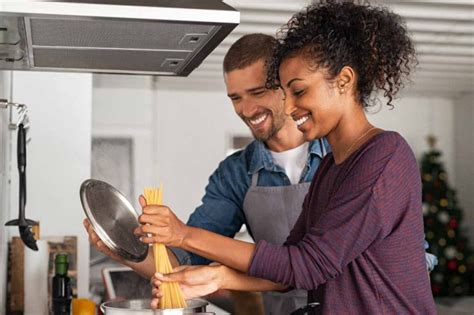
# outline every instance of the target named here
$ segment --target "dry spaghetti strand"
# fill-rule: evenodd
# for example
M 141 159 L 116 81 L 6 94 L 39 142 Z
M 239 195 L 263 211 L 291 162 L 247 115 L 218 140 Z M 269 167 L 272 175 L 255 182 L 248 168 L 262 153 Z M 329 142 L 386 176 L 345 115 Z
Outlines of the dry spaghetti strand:
M 161 290 L 163 294 L 159 304 L 159 309 L 186 308 L 187 305 L 181 289 L 178 283 L 174 282 L 166 282 L 161 284 Z M 162 244 L 156 243 L 153 246 L 155 265 L 156 271 L 163 274 L 167 274 L 173 271 L 171 263 L 169 259 L 166 247 Z M 147 205 L 162 205 L 162 198 L 163 184 L 158 188 L 145 188 L 144 193 Z

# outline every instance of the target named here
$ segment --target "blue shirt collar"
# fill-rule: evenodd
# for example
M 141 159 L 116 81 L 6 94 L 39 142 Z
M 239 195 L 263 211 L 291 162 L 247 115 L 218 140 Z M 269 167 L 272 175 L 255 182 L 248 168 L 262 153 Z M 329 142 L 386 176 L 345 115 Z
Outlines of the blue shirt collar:
M 271 154 L 263 142 L 255 140 L 254 143 L 254 151 L 250 162 L 248 174 L 254 174 L 259 171 L 263 168 L 269 171 L 277 171 L 277 165 L 273 161 Z M 309 149 L 308 147 L 309 154 L 307 164 L 310 162 L 311 158 L 315 155 L 322 159 L 327 151 L 327 146 L 326 141 L 321 140 L 317 139 L 309 142 Z M 326 149 L 323 153 L 322 145 Z

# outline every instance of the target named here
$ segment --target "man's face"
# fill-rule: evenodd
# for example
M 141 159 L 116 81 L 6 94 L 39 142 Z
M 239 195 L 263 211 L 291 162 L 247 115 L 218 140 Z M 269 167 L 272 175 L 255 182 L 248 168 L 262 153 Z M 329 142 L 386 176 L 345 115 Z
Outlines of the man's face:
M 265 142 L 275 135 L 283 126 L 287 117 L 284 112 L 284 108 L 283 95 L 281 90 L 270 90 L 265 88 L 266 76 L 264 60 L 260 60 L 245 68 L 233 70 L 224 74 L 227 93 L 233 104 L 235 111 L 250 128 L 255 138 Z

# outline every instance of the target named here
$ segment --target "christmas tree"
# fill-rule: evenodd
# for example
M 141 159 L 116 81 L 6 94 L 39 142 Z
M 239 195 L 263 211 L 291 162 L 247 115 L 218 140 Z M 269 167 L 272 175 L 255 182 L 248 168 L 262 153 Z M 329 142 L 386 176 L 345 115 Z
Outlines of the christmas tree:
M 458 206 L 455 192 L 448 184 L 446 171 L 440 160 L 442 153 L 436 149 L 436 138 L 429 135 L 428 140 L 431 149 L 424 154 L 421 163 L 424 223 L 426 238 L 430 246 L 428 252 L 432 253 L 438 257 L 438 264 L 430 274 L 433 296 L 457 296 L 474 294 L 474 253 L 470 247 L 464 232 L 461 227 L 463 215 L 462 211 Z

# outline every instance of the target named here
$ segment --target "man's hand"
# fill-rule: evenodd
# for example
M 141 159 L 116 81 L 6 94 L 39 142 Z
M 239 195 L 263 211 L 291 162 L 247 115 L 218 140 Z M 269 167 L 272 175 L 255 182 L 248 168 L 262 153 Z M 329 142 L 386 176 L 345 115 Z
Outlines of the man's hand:
M 161 243 L 168 246 L 181 247 L 186 236 L 188 229 L 187 225 L 178 219 L 171 209 L 165 206 L 157 205 L 147 205 L 144 197 L 140 196 L 139 201 L 142 208 L 143 214 L 139 216 L 139 221 L 142 225 L 134 230 L 135 235 L 140 236 L 140 240 L 145 243 Z
M 95 232 L 89 220 L 86 218 L 83 222 L 85 228 L 89 236 L 89 240 L 90 244 L 94 246 L 98 251 L 120 263 L 123 264 L 125 263 L 125 259 L 110 250 L 103 242 L 100 238 Z
M 208 295 L 215 292 L 221 288 L 224 280 L 227 267 L 216 264 L 215 265 L 203 266 L 181 266 L 174 269 L 173 273 L 164 275 L 157 272 L 152 278 L 152 286 L 153 284 L 151 307 L 154 309 L 158 308 L 160 298 L 164 295 L 161 289 L 161 284 L 165 282 L 178 282 L 182 290 L 185 300 Z

